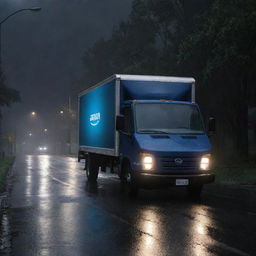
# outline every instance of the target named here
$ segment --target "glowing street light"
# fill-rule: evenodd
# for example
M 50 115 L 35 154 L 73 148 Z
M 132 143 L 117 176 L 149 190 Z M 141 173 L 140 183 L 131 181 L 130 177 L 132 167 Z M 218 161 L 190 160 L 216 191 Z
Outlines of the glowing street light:
M 33 117 L 36 116 L 36 112 L 32 111 L 34 112 L 31 112 L 31 114 Z
M 64 113 L 64 111 L 62 109 L 59 113 L 61 114 L 59 115 L 63 115 Z
M 44 132 L 47 133 L 48 131 L 47 127 L 46 129 L 45 127 Z
M 33 135 L 30 131 L 29 136 L 31 137 Z

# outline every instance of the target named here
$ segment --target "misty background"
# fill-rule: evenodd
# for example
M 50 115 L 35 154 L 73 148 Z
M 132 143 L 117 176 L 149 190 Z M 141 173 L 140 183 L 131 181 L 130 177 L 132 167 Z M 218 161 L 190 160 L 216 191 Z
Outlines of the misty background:
M 5 85 L 20 91 L 22 102 L 13 104 L 11 109 L 2 109 L 4 116 L 2 122 L 4 138 L 11 153 L 15 144 L 19 152 L 25 147 L 30 154 L 41 144 L 52 144 L 52 153 L 75 153 L 77 149 L 77 96 L 78 92 L 115 73 L 195 77 L 196 81 L 196 101 L 200 106 L 206 125 L 210 116 L 216 117 L 217 131 L 211 138 L 214 154 L 218 160 L 227 159 L 231 162 L 256 158 L 256 89 L 255 85 L 256 73 L 256 4 L 255 0 L 162 0 L 90 1 L 80 0 L 14 1 L 0 0 L 0 14 L 3 18 L 15 10 L 26 7 L 39 6 L 43 9 L 39 12 L 24 12 L 16 15 L 2 25 L 2 49 L 3 71 L 6 77 Z
M 0 20 L 19 9 L 37 6 L 43 7 L 40 12 L 22 12 L 12 17 L 2 25 L 2 69 L 4 73 L 6 86 L 19 90 L 22 102 L 13 104 L 11 108 L 3 108 L 3 134 L 15 136 L 23 143 L 27 140 L 27 136 L 31 132 L 39 138 L 38 145 L 42 137 L 40 136 L 41 130 L 47 128 L 49 133 L 56 128 L 56 122 L 62 122 L 58 126 L 63 126 L 63 116 L 58 116 L 60 110 L 67 110 L 71 100 L 71 108 L 76 108 L 76 102 L 77 94 L 81 87 L 81 80 L 83 76 L 83 63 L 82 58 L 87 48 L 93 45 L 95 41 L 102 38 L 106 39 L 110 37 L 114 27 L 127 18 L 131 7 L 131 0 L 71 0 L 45 0 L 41 1 L 21 0 L 0 0 Z M 37 117 L 31 117 L 31 111 L 36 111 Z

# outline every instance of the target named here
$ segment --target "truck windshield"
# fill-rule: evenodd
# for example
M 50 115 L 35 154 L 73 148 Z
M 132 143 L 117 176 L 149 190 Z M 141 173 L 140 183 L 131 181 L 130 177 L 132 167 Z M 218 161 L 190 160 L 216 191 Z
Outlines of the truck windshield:
M 201 119 L 201 116 L 197 107 L 193 105 L 174 103 L 140 103 L 136 105 L 136 111 L 135 109 L 137 132 L 140 133 L 153 133 L 188 134 L 201 134 L 205 132 L 203 123 Z

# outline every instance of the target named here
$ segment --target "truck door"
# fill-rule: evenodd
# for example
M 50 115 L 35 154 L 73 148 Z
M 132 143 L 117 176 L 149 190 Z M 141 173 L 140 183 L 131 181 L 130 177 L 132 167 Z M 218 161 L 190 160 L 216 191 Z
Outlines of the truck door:
M 132 111 L 130 105 L 129 107 L 125 107 L 123 112 L 124 116 L 124 128 L 120 135 L 120 151 L 124 157 L 130 158 L 131 152 L 132 152 L 133 142 L 134 141 L 132 135 L 133 131 L 133 127 L 132 123 L 133 123 L 132 115 Z

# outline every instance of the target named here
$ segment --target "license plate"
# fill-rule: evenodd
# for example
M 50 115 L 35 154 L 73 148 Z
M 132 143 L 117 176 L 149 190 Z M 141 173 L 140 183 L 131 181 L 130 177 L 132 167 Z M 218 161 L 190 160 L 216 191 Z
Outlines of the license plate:
M 176 186 L 187 186 L 189 184 L 189 180 L 187 179 L 176 179 Z

